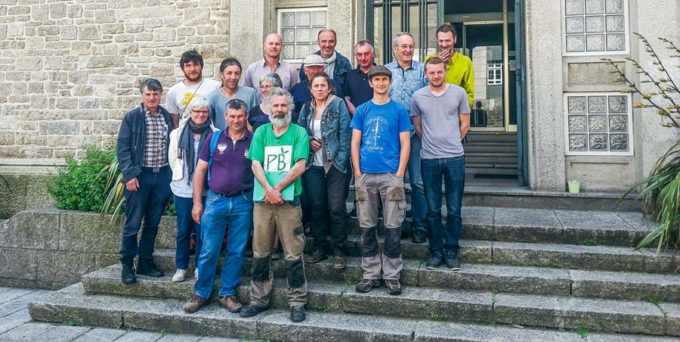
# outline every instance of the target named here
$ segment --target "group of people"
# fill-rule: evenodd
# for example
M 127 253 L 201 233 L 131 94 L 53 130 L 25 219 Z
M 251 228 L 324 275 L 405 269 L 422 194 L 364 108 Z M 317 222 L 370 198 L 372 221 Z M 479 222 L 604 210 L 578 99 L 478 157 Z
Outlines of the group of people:
M 461 208 L 464 180 L 464 154 L 462 142 L 469 128 L 474 78 L 470 59 L 454 50 L 456 31 L 446 23 L 437 29 L 439 51 L 427 57 L 424 64 L 414 60 L 415 38 L 408 32 L 397 33 L 393 41 L 394 62 L 376 67 L 371 42 L 362 39 L 353 47 L 357 65 L 353 70 L 348 59 L 335 50 L 337 35 L 332 29 L 321 30 L 317 37 L 320 50 L 304 59 L 300 72 L 281 58 L 282 40 L 278 34 L 268 34 L 263 41 L 263 58 L 250 65 L 243 74 L 240 62 L 232 56 L 223 60 L 219 69 L 220 82 L 202 77 L 203 59 L 195 49 L 182 54 L 179 64 L 186 78 L 169 89 L 164 107 L 160 105 L 163 88 L 159 80 L 147 79 L 140 86 L 142 103 L 124 116 L 118 136 L 117 154 L 125 186 L 125 221 L 121 245 L 122 283 L 136 283 L 136 275 L 165 276 L 153 261 L 154 245 L 161 216 L 172 195 L 177 213 L 176 269 L 172 282 L 185 281 L 189 267 L 191 235 L 195 234 L 195 292 L 183 308 L 188 313 L 196 312 L 211 299 L 220 254 L 227 240 L 218 293 L 220 306 L 248 318 L 269 308 L 272 286 L 271 260 L 280 252 L 285 260 L 291 321 L 300 322 L 306 318 L 307 283 L 304 264 L 322 261 L 332 255 L 332 268 L 340 270 L 346 268 L 347 226 L 347 200 L 350 181 L 354 178 L 357 217 L 361 230 L 361 264 L 364 274 L 355 291 L 365 293 L 384 284 L 391 296 L 401 294 L 400 274 L 402 269 L 401 238 L 408 233 L 415 244 L 429 241 L 430 257 L 426 267 L 459 269 L 458 244 L 462 231 Z M 252 244 L 250 302 L 245 306 L 237 296 L 247 245 Z M 406 205 L 404 179 L 407 174 L 411 186 L 412 226 L 404 224 Z M 381 211 L 385 229 L 383 250 L 378 247 L 377 228 Z M 310 253 L 305 256 L 305 224 L 309 226 L 313 240 Z M 446 224 L 441 221 L 442 178 L 446 197 Z

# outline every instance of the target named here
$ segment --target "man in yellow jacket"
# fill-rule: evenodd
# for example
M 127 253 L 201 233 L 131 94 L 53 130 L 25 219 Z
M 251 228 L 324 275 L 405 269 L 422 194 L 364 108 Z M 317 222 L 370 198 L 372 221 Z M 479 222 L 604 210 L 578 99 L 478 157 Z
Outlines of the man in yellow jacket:
M 470 108 L 472 108 L 474 97 L 474 73 L 471 59 L 464 55 L 455 51 L 454 47 L 457 41 L 457 35 L 455 29 L 452 25 L 445 23 L 438 27 L 436 32 L 438 47 L 438 52 L 428 55 L 425 59 L 426 63 L 430 58 L 437 56 L 446 62 L 446 69 L 445 82 L 462 87 L 466 91 Z

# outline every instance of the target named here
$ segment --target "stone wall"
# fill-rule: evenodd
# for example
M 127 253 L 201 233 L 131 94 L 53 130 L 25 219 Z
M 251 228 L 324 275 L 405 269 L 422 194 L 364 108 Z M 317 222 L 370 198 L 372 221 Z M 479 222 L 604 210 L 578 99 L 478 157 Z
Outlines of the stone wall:
M 120 246 L 120 237 L 122 233 L 122 221 L 112 222 L 108 216 L 102 218 L 99 214 L 50 209 L 22 211 L 0 225 L 0 265 L 3 265 L 3 271 L 0 275 L 0 286 L 14 286 L 56 289 L 78 282 L 82 275 L 118 262 L 118 253 Z M 156 242 L 156 248 L 174 248 L 176 231 L 174 222 L 176 217 L 163 217 Z
M 137 81 L 149 77 L 159 78 L 165 87 L 169 87 L 183 77 L 177 61 L 182 52 L 195 47 L 203 54 L 206 65 L 204 75 L 213 76 L 220 61 L 228 54 L 229 20 L 229 0 L 0 0 L 0 88 L 0 161 L 14 158 L 42 160 L 77 155 L 85 144 L 102 146 L 111 141 L 117 131 L 122 115 L 138 103 Z

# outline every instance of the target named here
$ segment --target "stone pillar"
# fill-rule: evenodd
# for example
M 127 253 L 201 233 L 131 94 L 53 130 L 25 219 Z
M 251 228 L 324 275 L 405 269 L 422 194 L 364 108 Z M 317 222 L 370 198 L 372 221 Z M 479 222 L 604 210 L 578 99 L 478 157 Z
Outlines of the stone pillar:
M 353 1 L 328 1 L 327 12 L 327 26 L 335 30 L 337 34 L 337 43 L 336 50 L 338 51 L 352 61 L 352 48 L 355 41 L 354 39 L 356 31 L 356 20 L 355 12 L 356 8 Z
M 276 19 L 272 14 L 271 0 L 260 0 L 256 1 L 248 0 L 231 0 L 230 5 L 230 31 L 229 50 L 233 56 L 237 56 L 245 69 L 250 64 L 258 59 L 262 58 L 262 42 L 265 35 L 276 30 L 275 23 Z
M 530 187 L 534 190 L 565 191 L 565 160 L 563 104 L 563 94 L 562 90 L 563 80 L 562 67 L 561 25 L 557 24 L 556 18 L 561 18 L 560 6 L 556 6 L 555 0 L 527 0 L 525 18 L 526 22 L 527 94 L 527 114 L 529 173 Z

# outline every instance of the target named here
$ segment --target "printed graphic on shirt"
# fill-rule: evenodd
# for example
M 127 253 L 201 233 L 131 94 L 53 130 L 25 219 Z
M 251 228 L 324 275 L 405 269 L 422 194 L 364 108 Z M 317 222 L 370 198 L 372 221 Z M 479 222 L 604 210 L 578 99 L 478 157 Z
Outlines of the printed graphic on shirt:
M 190 91 L 186 91 L 181 101 L 180 101 L 183 106 L 188 106 L 188 105 L 194 98 L 198 98 L 200 96 L 197 96 L 195 92 Z
M 362 147 L 368 151 L 375 152 L 383 151 L 385 147 L 380 144 L 383 142 L 382 134 L 384 134 L 388 128 L 388 123 L 386 118 L 381 116 L 375 116 L 368 119 L 365 123 L 365 132 L 363 140 L 364 146 Z
M 288 171 L 292 169 L 292 153 L 293 149 L 291 145 L 284 145 L 282 146 L 266 146 L 264 149 L 264 170 L 269 172 L 284 171 Z

